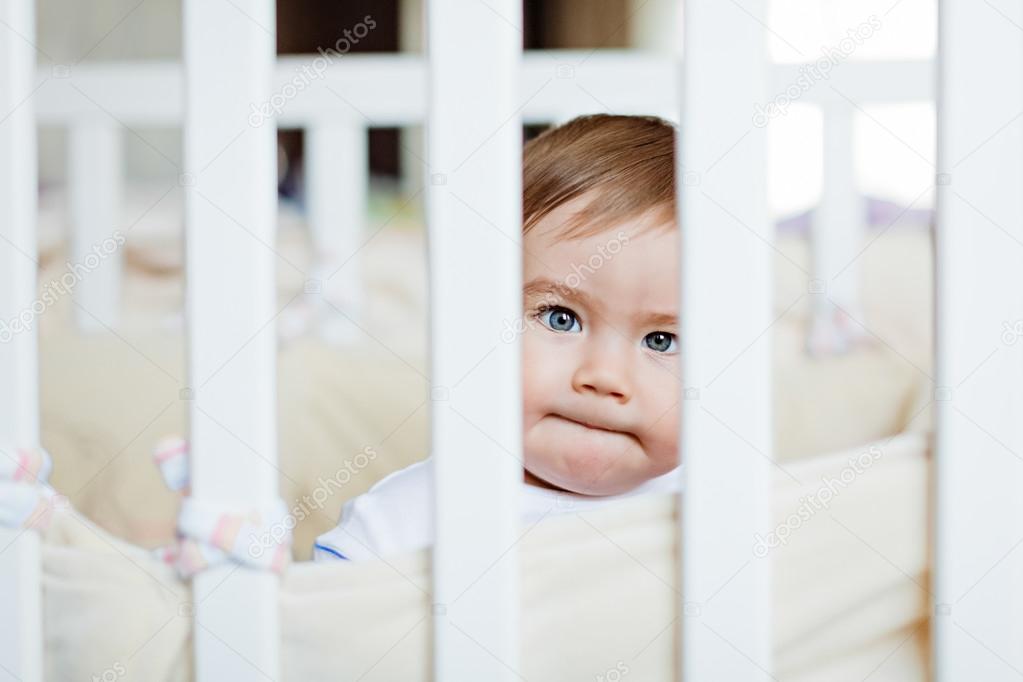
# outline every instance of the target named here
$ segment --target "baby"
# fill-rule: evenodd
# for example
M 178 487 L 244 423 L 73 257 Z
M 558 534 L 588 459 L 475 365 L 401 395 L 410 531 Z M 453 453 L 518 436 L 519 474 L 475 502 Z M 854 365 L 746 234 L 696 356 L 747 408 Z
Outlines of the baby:
M 524 478 L 521 499 L 521 520 L 528 525 L 551 513 L 583 511 L 636 493 L 678 491 L 677 450 L 679 422 L 680 367 L 677 333 L 679 237 L 675 210 L 674 127 L 654 117 L 594 115 L 580 117 L 536 137 L 525 146 L 523 161 L 523 308 L 525 316 L 522 340 Z M 315 560 L 375 558 L 422 548 L 433 544 L 431 458 L 382 478 L 368 492 L 345 503 L 339 526 L 316 539 Z

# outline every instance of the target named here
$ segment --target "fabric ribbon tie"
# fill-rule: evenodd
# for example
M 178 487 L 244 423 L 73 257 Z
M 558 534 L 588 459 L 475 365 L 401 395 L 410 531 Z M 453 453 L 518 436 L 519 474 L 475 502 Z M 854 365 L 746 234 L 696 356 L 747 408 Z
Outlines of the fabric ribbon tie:
M 230 561 L 245 566 L 282 573 L 290 556 L 291 532 L 287 522 L 288 509 L 280 498 L 258 508 L 240 512 L 234 507 L 221 503 L 187 497 L 183 501 L 178 521 L 179 542 L 175 565 L 183 576 L 190 576 L 209 567 Z
M 231 563 L 281 574 L 289 561 L 292 537 L 287 505 L 279 498 L 253 508 L 241 508 L 227 503 L 196 498 L 185 495 L 178 518 L 178 541 L 173 545 L 156 550 L 157 556 L 167 563 L 174 565 L 180 575 L 187 578 L 213 566 Z M 154 452 L 154 459 L 168 487 L 175 491 L 187 491 L 189 486 L 189 444 L 178 436 L 162 439 Z
M 184 439 L 176 436 L 171 436 L 163 439 L 158 443 L 153 453 L 153 457 L 168 488 L 173 491 L 180 491 L 186 488 L 189 482 L 189 475 L 188 444 Z
M 41 447 L 28 448 L 0 448 L 0 526 L 10 528 L 25 528 L 44 530 L 49 527 L 55 508 L 66 505 L 66 500 L 55 492 L 47 483 L 52 467 L 52 461 L 48 453 Z

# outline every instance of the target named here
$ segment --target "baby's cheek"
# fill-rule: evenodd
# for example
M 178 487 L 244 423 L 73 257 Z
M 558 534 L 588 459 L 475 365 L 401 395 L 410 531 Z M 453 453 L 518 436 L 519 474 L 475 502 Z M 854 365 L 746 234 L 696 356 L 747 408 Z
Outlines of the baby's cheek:
M 658 369 L 656 374 L 648 375 L 645 379 L 650 390 L 644 392 L 644 413 L 648 415 L 645 431 L 642 438 L 648 458 L 666 471 L 674 467 L 677 463 L 678 443 L 681 408 L 681 389 L 677 381 L 663 369 Z
M 559 365 L 556 361 L 554 352 L 539 340 L 527 332 L 523 340 L 522 353 L 522 374 L 524 409 L 527 413 L 542 409 L 542 403 L 551 397 L 558 384 Z
M 649 458 L 656 466 L 661 474 L 675 467 L 678 461 L 679 419 L 680 407 L 676 405 L 673 407 L 669 407 L 667 412 L 654 424 L 648 429 L 645 441 L 645 449 Z

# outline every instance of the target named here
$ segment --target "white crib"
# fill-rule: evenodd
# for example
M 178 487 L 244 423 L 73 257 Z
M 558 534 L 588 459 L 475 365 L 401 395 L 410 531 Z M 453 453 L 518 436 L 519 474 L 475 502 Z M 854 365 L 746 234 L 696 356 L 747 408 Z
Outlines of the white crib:
M 379 125 L 427 122 L 432 443 L 438 474 L 432 602 L 433 676 L 441 680 L 514 679 L 520 667 L 519 577 L 513 560 L 520 539 L 513 508 L 521 457 L 518 346 L 499 342 L 504 321 L 520 317 L 521 123 L 564 120 L 600 105 L 620 113 L 657 113 L 682 124 L 679 151 L 683 365 L 681 455 L 687 471 L 681 498 L 678 675 L 683 680 L 771 679 L 771 611 L 769 562 L 750 560 L 750 538 L 769 531 L 772 464 L 769 346 L 761 338 L 770 327 L 770 227 L 765 188 L 766 130 L 750 119 L 755 105 L 794 80 L 794 67 L 767 66 L 765 0 L 688 0 L 666 19 L 685 46 L 670 57 L 611 51 L 522 53 L 515 0 L 475 4 L 427 1 L 427 56 L 345 56 L 322 76 Z M 320 253 L 346 253 L 358 236 L 330 229 L 337 222 L 357 224 L 366 183 L 361 142 L 366 125 L 342 102 L 313 89 L 297 94 L 273 121 L 252 123 L 252 103 L 268 102 L 310 58 L 274 58 L 274 2 L 184 1 L 184 68 L 162 63 L 78 67 L 72 80 L 35 75 L 33 0 L 5 0 L 0 9 L 0 321 L 16 320 L 37 299 L 35 229 L 37 121 L 69 128 L 75 244 L 88 245 L 106 237 L 120 192 L 119 141 L 122 125 L 183 126 L 185 158 L 179 181 L 186 191 L 188 371 L 194 498 L 243 508 L 276 501 L 274 273 L 276 126 L 306 128 L 311 140 L 311 225 Z M 1023 447 L 1022 405 L 1023 359 L 1000 341 L 1004 326 L 1023 319 L 1017 228 L 1023 221 L 1023 137 L 1017 125 L 1023 101 L 1023 8 L 942 0 L 937 82 L 936 367 L 933 399 L 938 411 L 933 502 L 932 658 L 934 679 L 1012 679 L 1023 669 L 1023 560 L 1014 551 L 1020 542 L 1019 448 Z M 931 63 L 849 63 L 804 97 L 825 107 L 827 211 L 818 224 L 841 230 L 815 233 L 815 272 L 806 284 L 826 312 L 832 304 L 856 310 L 855 286 L 826 295 L 835 264 L 854 258 L 849 111 L 862 102 L 932 98 Z M 280 679 L 279 578 L 271 573 L 224 564 L 194 578 L 194 677 L 199 680 Z M 40 538 L 32 531 L 2 530 L 0 545 L 0 672 L 26 682 L 44 678 Z M 0 437 L 5 448 L 39 445 L 36 332 L 28 328 L 0 342 Z M 75 291 L 83 326 L 117 327 L 119 272 L 115 267 Z M 326 158 L 342 158 L 348 191 L 331 192 Z M 467 307 L 487 322 L 468 328 L 458 322 Z M 248 446 L 271 456 L 266 466 L 252 466 Z M 709 602 L 727 584 L 727 598 Z

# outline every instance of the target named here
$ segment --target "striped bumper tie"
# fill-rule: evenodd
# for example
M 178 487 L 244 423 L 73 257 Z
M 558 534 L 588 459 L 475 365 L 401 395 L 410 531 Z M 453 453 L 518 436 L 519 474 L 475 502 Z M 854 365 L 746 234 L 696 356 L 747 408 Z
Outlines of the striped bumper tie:
M 242 509 L 230 504 L 184 496 L 178 519 L 178 539 L 175 544 L 157 550 L 157 556 L 174 566 L 182 577 L 190 577 L 212 566 L 230 563 L 281 573 L 289 561 L 294 523 L 283 500 L 277 499 L 255 508 Z M 176 491 L 185 491 L 189 488 L 188 443 L 180 438 L 173 437 L 161 440 L 154 453 L 154 458 L 168 487 Z
M 66 506 L 66 499 L 55 492 L 47 483 L 52 467 L 51 458 L 42 447 L 29 448 L 0 448 L 0 526 L 11 528 L 30 528 L 43 531 L 49 526 L 55 509 Z

